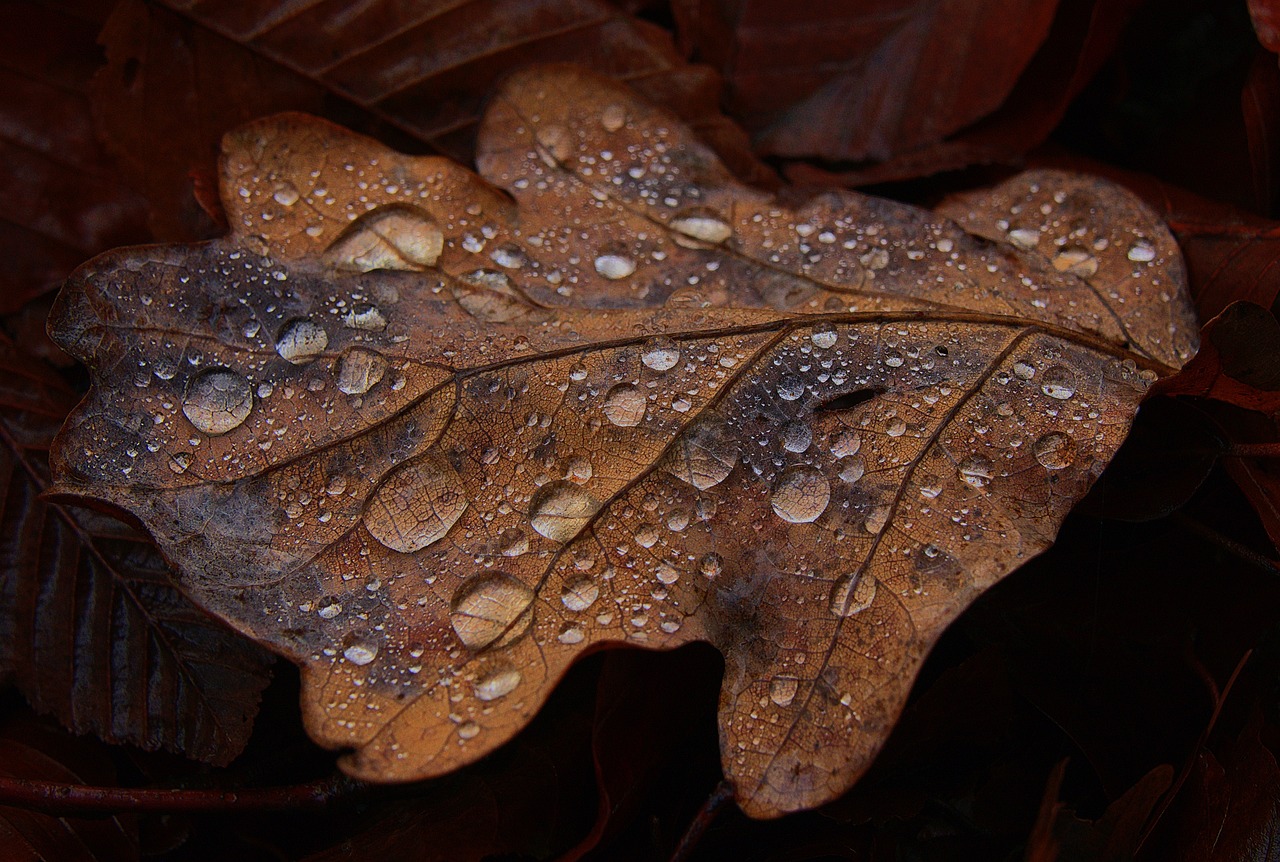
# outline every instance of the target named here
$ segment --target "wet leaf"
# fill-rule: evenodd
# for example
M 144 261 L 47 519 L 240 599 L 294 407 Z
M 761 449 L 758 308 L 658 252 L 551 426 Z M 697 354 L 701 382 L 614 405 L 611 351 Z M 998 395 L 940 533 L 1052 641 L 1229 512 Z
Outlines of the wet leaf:
M 302 666 L 306 725 L 323 745 L 352 748 L 344 768 L 374 781 L 408 780 L 444 773 L 494 750 L 528 721 L 578 654 L 605 643 L 665 648 L 707 639 L 727 656 L 720 710 L 723 764 L 747 813 L 764 817 L 829 801 L 857 780 L 892 727 L 923 657 L 948 623 L 983 590 L 1050 544 L 1057 525 L 1119 447 L 1148 384 L 1190 358 L 1197 336 L 1174 239 L 1138 200 L 1106 182 L 1055 172 L 1030 173 L 954 206 L 959 221 L 846 191 L 825 194 L 794 210 L 740 184 L 671 116 L 610 81 L 566 66 L 516 74 L 493 100 L 480 135 L 478 164 L 486 183 L 445 159 L 405 157 L 323 122 L 293 114 L 251 124 L 226 139 L 222 183 L 233 234 L 207 245 L 125 250 L 102 256 L 71 278 L 52 316 L 54 337 L 94 371 L 95 389 L 69 421 L 55 454 L 60 490 L 109 501 L 136 514 L 180 569 L 182 587 L 212 611 Z
M 46 502 L 38 496 L 48 487 L 47 451 L 54 434 L 76 398 L 56 374 L 0 340 L 0 405 L 0 481 L 5 493 L 0 508 L 0 560 L 0 674 L 13 679 L 32 705 L 79 733 L 94 733 L 105 740 L 179 751 L 200 759 L 224 764 L 240 752 L 250 734 L 261 690 L 267 682 L 269 656 L 195 607 L 174 588 L 169 569 L 154 548 L 132 528 L 104 514 Z

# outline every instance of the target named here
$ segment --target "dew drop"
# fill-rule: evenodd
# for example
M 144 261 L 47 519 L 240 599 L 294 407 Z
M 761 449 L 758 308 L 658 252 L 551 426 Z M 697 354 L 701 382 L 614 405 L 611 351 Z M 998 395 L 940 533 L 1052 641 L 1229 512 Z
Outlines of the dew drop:
M 1033 445 L 1032 450 L 1037 461 L 1048 470 L 1060 470 L 1071 466 L 1075 459 L 1076 452 L 1074 440 L 1068 435 L 1060 432 L 1050 432 L 1039 438 Z
M 700 559 L 698 565 L 699 572 L 709 580 L 713 580 L 719 576 L 723 569 L 723 558 L 717 553 L 712 552 L 703 555 Z
M 868 533 L 875 535 L 880 533 L 886 526 L 890 510 L 888 506 L 880 506 L 871 510 L 864 522 L 864 527 Z
M 424 212 L 405 207 L 395 206 L 381 208 L 357 221 L 333 245 L 325 255 L 326 260 L 339 269 L 360 272 L 379 270 L 412 271 L 435 265 L 443 248 L 443 233 Z
M 1155 247 L 1148 242 L 1140 240 L 1129 248 L 1127 254 L 1127 258 L 1133 262 L 1149 262 L 1155 259 L 1156 253 Z
M 781 432 L 781 441 L 784 449 L 793 453 L 803 453 L 810 447 L 812 440 L 812 431 L 807 423 L 798 421 L 786 423 Z
M 666 585 L 670 585 L 674 584 L 679 580 L 680 574 L 676 568 L 667 562 L 659 563 L 656 571 L 655 576 L 659 582 Z
M 661 469 L 700 490 L 706 490 L 723 482 L 731 473 L 738 460 L 738 449 L 724 423 L 715 419 L 707 419 L 696 424 L 682 435 L 663 458 Z
M 585 634 L 581 627 L 573 624 L 566 624 L 557 636 L 558 641 L 563 644 L 570 645 L 581 643 L 585 638 Z
M 902 436 L 906 433 L 907 427 L 906 422 L 899 417 L 892 417 L 886 425 L 886 432 L 889 437 L 897 438 Z
M 182 412 L 195 428 L 206 434 L 216 435 L 225 433 L 241 425 L 251 412 L 253 401 L 252 389 L 245 378 L 225 368 L 210 368 L 198 374 L 187 385 L 183 400 Z
M 529 515 L 532 528 L 541 535 L 556 542 L 567 542 L 577 535 L 600 508 L 601 504 L 579 486 L 567 481 L 555 481 L 542 486 L 530 501 Z
M 838 432 L 833 438 L 830 449 L 832 455 L 838 458 L 842 458 L 854 455 L 859 451 L 861 444 L 861 438 L 859 432 L 849 429 Z
M 666 371 L 674 367 L 679 362 L 681 353 L 678 344 L 671 339 L 663 338 L 649 340 L 645 345 L 641 358 L 642 363 L 647 367 L 656 371 Z
M 584 611 L 591 607 L 599 597 L 599 586 L 589 578 L 582 578 L 565 585 L 561 595 L 561 602 L 568 610 L 576 612 Z
M 959 462 L 957 470 L 960 479 L 975 488 L 983 489 L 991 482 L 994 468 L 992 462 L 987 458 L 975 455 L 966 458 Z
M 1075 378 L 1071 371 L 1063 366 L 1053 366 L 1045 372 L 1041 386 L 1041 391 L 1046 395 L 1057 400 L 1067 400 L 1075 396 Z
M 378 646 L 373 643 L 358 641 L 347 646 L 343 652 L 344 657 L 351 663 L 358 666 L 368 665 L 375 659 L 378 653 Z
M 1014 375 L 1023 380 L 1029 380 L 1033 378 L 1036 372 L 1035 366 L 1029 362 L 1020 360 L 1014 363 L 1013 368 Z
M 286 183 L 276 190 L 273 195 L 274 200 L 283 206 L 290 207 L 294 205 L 300 198 L 299 192 L 292 184 Z
M 804 394 L 805 388 L 803 381 L 799 378 L 793 375 L 784 375 L 777 385 L 776 390 L 778 396 L 786 401 L 796 401 Z
M 625 279 L 634 273 L 636 269 L 636 264 L 634 260 L 627 256 L 615 254 L 604 254 L 595 258 L 594 265 L 597 272 L 606 279 L 615 280 Z
M 331 600 L 326 600 L 317 610 L 317 614 L 321 619 L 330 620 L 335 618 L 342 612 L 342 606 L 339 602 Z
M 542 150 L 540 154 L 544 162 L 553 167 L 566 162 L 573 153 L 574 145 L 571 133 L 563 127 L 558 125 L 550 125 L 538 129 L 536 133 L 536 139 Z
M 1022 249 L 1027 250 L 1033 249 L 1039 242 L 1040 238 L 1040 234 L 1038 230 L 1027 228 L 1020 228 L 1009 231 L 1008 236 L 1009 240 L 1016 246 Z
M 865 610 L 872 606 L 877 590 L 877 582 L 875 578 L 856 571 L 841 576 L 834 585 L 830 599 L 830 612 L 839 617 L 848 617 Z
M 488 674 L 477 680 L 474 686 L 474 692 L 477 699 L 487 702 L 499 699 L 509 694 L 519 686 L 522 678 L 521 672 L 513 668 L 502 668 Z
M 721 219 L 710 214 L 699 212 L 692 212 L 675 217 L 670 223 L 671 228 L 686 236 L 708 244 L 715 245 L 723 243 L 732 236 L 732 227 Z
M 842 459 L 838 462 L 839 470 L 839 478 L 848 483 L 854 483 L 861 479 L 865 474 L 865 463 L 862 457 L 857 456 L 853 456 Z
M 1085 278 L 1095 275 L 1098 270 L 1099 262 L 1091 253 L 1083 249 L 1074 248 L 1061 250 L 1053 259 L 1053 266 L 1058 271 Z
M 168 464 L 170 470 L 176 474 L 183 474 L 190 467 L 193 462 L 193 458 L 191 454 L 187 452 L 176 452 L 170 458 Z
M 453 628 L 460 641 L 469 649 L 477 651 L 493 645 L 506 646 L 520 637 L 528 630 L 533 618 L 532 606 L 534 594 L 525 584 L 502 572 L 487 572 L 468 579 L 458 588 L 451 603 L 450 619 Z
M 814 346 L 820 349 L 828 349 L 834 346 L 838 340 L 838 335 L 836 331 L 831 329 L 818 330 L 811 334 L 810 339 Z
M 432 544 L 445 536 L 466 510 L 468 502 L 460 477 L 445 457 L 436 453 L 430 453 L 392 471 L 372 495 L 363 515 L 364 523 L 370 534 L 389 549 L 403 553 L 413 553 Z
M 459 725 L 457 729 L 458 737 L 464 740 L 468 740 L 474 738 L 479 734 L 481 729 L 479 725 L 472 721 L 466 721 Z
M 774 513 L 783 520 L 792 523 L 808 523 L 816 520 L 824 513 L 830 498 L 830 487 L 824 476 L 812 466 L 800 465 L 786 469 L 776 480 L 771 491 L 770 501 Z
M 350 348 L 343 355 L 339 361 L 336 384 L 338 389 L 347 395 L 364 395 L 383 378 L 388 368 L 388 361 L 377 352 L 360 348 Z
M 277 339 L 276 350 L 281 357 L 294 364 L 299 365 L 310 362 L 328 347 L 328 335 L 324 328 L 307 318 L 296 318 L 285 325 Z
M 491 253 L 490 257 L 496 264 L 507 269 L 520 269 L 528 263 L 528 258 L 520 247 L 512 243 L 508 243 L 497 246 Z
M 646 400 L 642 391 L 634 385 L 625 383 L 616 385 L 609 390 L 605 397 L 603 411 L 607 419 L 614 425 L 620 427 L 633 427 L 639 425 L 645 416 Z
M 593 474 L 593 466 L 590 460 L 584 457 L 578 456 L 570 460 L 566 468 L 566 478 L 576 484 L 584 484 L 592 478 Z
M 626 111 L 621 105 L 615 104 L 611 104 L 602 111 L 601 118 L 601 124 L 606 131 L 611 133 L 617 131 L 622 128 L 626 121 Z
M 773 678 L 770 684 L 770 698 L 773 703 L 782 707 L 789 706 L 793 701 L 798 691 L 799 681 L 796 677 L 781 675 Z

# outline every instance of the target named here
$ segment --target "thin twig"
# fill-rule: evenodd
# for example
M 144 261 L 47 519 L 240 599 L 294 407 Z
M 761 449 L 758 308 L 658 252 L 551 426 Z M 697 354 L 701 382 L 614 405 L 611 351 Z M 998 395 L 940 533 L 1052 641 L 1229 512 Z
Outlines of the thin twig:
M 218 812 L 320 809 L 348 799 L 368 785 L 338 773 L 315 781 L 292 785 L 234 790 L 101 787 L 0 776 L 0 805 L 34 810 L 55 815 L 126 813 Z
M 670 858 L 670 862 L 687 862 L 705 832 L 728 802 L 734 798 L 734 786 L 726 779 L 720 781 L 701 807 L 693 820 L 690 824 Z

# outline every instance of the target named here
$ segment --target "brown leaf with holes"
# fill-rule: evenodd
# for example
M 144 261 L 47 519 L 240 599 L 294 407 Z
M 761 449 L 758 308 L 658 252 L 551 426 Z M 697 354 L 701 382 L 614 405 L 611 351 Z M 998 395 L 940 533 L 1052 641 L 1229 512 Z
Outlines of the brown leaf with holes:
M 830 192 L 794 209 L 738 183 L 676 119 L 615 83 L 572 67 L 545 67 L 514 75 L 493 100 L 480 133 L 478 178 L 446 159 L 406 157 L 321 121 L 292 114 L 250 124 L 225 140 L 222 184 L 232 235 L 205 245 L 122 250 L 93 260 L 68 282 L 51 319 L 56 340 L 91 367 L 96 385 L 61 434 L 55 456 L 61 490 L 109 501 L 136 514 L 181 571 L 182 586 L 203 605 L 302 666 L 306 725 L 323 745 L 352 749 L 344 768 L 370 781 L 412 780 L 446 772 L 492 751 L 524 726 L 577 655 L 606 643 L 662 648 L 707 639 L 727 656 L 720 708 L 723 764 L 747 813 L 767 817 L 833 799 L 864 771 L 895 721 L 923 658 L 946 625 L 983 590 L 1049 545 L 1061 520 L 1115 452 L 1149 383 L 1181 366 L 1195 351 L 1196 331 L 1175 242 L 1150 211 L 1117 186 L 1077 175 L 1039 171 L 955 205 L 957 220 L 850 192 Z

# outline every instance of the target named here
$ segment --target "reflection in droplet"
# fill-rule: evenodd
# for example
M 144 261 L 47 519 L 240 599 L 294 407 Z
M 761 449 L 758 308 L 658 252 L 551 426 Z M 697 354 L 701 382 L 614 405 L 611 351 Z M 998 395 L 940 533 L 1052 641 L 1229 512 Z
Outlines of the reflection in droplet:
M 680 348 L 676 342 L 668 338 L 656 338 L 646 343 L 641 358 L 642 363 L 647 367 L 656 371 L 666 371 L 675 366 L 680 360 Z
M 1037 461 L 1045 468 L 1051 470 L 1059 470 L 1067 468 L 1074 462 L 1076 454 L 1075 442 L 1069 435 L 1059 432 L 1050 432 L 1037 439 L 1033 445 L 1032 450 Z
M 797 677 L 781 675 L 774 678 L 770 684 L 770 698 L 776 705 L 784 707 L 789 706 L 793 701 L 798 691 L 799 681 Z
M 371 535 L 388 548 L 403 553 L 412 553 L 428 546 L 444 537 L 466 510 L 468 503 L 460 477 L 445 457 L 437 453 L 428 454 L 394 470 L 372 495 L 363 516 L 365 525 Z
M 215 435 L 226 433 L 242 424 L 250 414 L 253 404 L 253 396 L 250 384 L 244 377 L 225 368 L 210 368 L 200 373 L 189 382 L 184 395 L 182 409 L 184 414 L 194 427 L 206 434 Z
M 1063 366 L 1053 366 L 1045 372 L 1041 386 L 1041 391 L 1046 395 L 1057 400 L 1067 400 L 1075 396 L 1075 375 L 1067 368 Z
M 844 575 L 838 579 L 833 588 L 830 599 L 830 612 L 839 617 L 848 617 L 865 610 L 873 604 L 877 590 L 877 580 L 873 577 L 856 571 Z
M 519 670 L 512 668 L 503 668 L 492 672 L 477 680 L 474 686 L 474 692 L 477 699 L 488 702 L 501 698 L 512 692 L 519 686 L 522 676 Z
M 713 418 L 700 421 L 677 439 L 662 461 L 662 469 L 679 479 L 701 490 L 706 490 L 722 482 L 729 476 L 737 462 L 739 455 L 737 447 L 724 423 Z
M 957 467 L 959 478 L 963 481 L 975 488 L 985 488 L 992 480 L 994 466 L 990 460 L 982 456 L 973 455 L 960 461 Z
M 499 572 L 487 572 L 464 581 L 452 599 L 450 616 L 451 624 L 460 641 L 468 648 L 477 651 L 492 645 L 505 646 L 519 638 L 528 630 L 533 618 L 532 605 L 534 594 L 526 585 L 509 575 Z
M 339 362 L 336 383 L 338 389 L 347 395 L 362 395 L 382 380 L 388 368 L 388 361 L 379 353 L 361 348 L 351 348 L 343 354 Z
M 771 508 L 779 518 L 791 523 L 807 523 L 817 520 L 825 511 L 830 498 L 830 487 L 824 476 L 812 466 L 800 465 L 786 469 L 775 482 L 770 497 Z
M 620 427 L 633 427 L 640 424 L 644 417 L 646 409 L 646 400 L 642 391 L 634 385 L 625 383 L 616 385 L 606 394 L 603 409 L 606 418 L 614 425 Z
M 307 318 L 297 318 L 287 323 L 282 329 L 276 344 L 277 353 L 283 358 L 294 364 L 304 364 L 311 361 L 325 350 L 328 344 L 328 336 L 324 328 Z
M 582 578 L 565 585 L 561 595 L 562 604 L 570 611 L 578 612 L 586 610 L 599 598 L 599 586 L 589 578 Z
M 567 542 L 577 535 L 598 511 L 601 504 L 582 488 L 570 482 L 556 481 L 542 486 L 530 500 L 529 515 L 531 525 L 540 535 L 557 542 Z
M 597 272 L 606 279 L 615 280 L 620 280 L 628 277 L 636 271 L 636 264 L 634 260 L 627 256 L 615 254 L 605 254 L 597 257 L 594 262 L 594 266 Z

